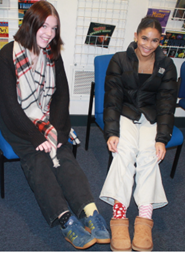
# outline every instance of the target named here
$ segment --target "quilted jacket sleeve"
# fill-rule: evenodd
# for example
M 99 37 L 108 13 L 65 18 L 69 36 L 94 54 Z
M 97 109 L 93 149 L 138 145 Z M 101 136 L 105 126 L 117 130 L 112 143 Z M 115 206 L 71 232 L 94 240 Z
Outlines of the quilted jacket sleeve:
M 58 133 L 58 142 L 63 144 L 67 141 L 69 137 L 69 133 L 71 126 L 69 112 L 69 94 L 68 83 L 63 63 L 62 57 L 61 56 L 56 60 L 55 64 L 56 74 L 56 90 L 52 98 L 52 100 L 50 110 L 50 120 L 51 124 L 55 127 Z
M 122 71 L 121 65 L 119 62 L 119 55 L 117 52 L 112 58 L 109 64 L 106 75 L 105 82 L 105 86 L 104 107 L 104 124 L 105 122 L 104 130 L 106 141 L 111 136 L 118 136 L 119 138 L 119 125 L 120 113 L 122 109 L 123 99 L 123 94 L 121 77 Z
M 1 75 L 0 84 L 0 110 L 1 116 L 5 124 L 12 133 L 24 139 L 29 141 L 36 147 L 46 140 L 45 138 L 31 121 L 26 115 L 17 101 L 16 84 L 15 68 L 13 62 L 13 43 L 10 42 L 6 45 L 0 51 L 0 77 Z
M 171 137 L 172 132 L 174 123 L 174 115 L 177 97 L 177 81 L 176 83 L 177 77 L 176 68 L 171 58 L 166 58 L 166 70 L 164 75 L 162 79 L 162 83 L 161 84 L 156 97 L 157 119 L 157 131 L 156 142 L 161 142 L 165 144 L 167 144 Z

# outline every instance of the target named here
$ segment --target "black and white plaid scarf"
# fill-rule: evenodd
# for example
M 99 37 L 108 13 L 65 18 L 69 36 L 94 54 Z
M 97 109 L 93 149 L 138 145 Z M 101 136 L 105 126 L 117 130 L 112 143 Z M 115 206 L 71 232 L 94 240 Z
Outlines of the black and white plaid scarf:
M 17 80 L 17 85 L 16 83 L 18 101 L 26 114 L 31 121 L 38 127 L 39 131 L 43 133 L 45 137 L 50 143 L 52 147 L 50 154 L 54 167 L 58 167 L 60 165 L 56 155 L 57 151 L 57 132 L 55 128 L 50 124 L 49 119 L 50 108 L 51 98 L 56 88 L 55 85 L 55 65 L 51 58 L 51 51 L 49 46 L 45 50 L 41 48 L 35 71 L 32 72 L 30 51 L 21 46 L 18 42 L 14 41 L 13 56 Z

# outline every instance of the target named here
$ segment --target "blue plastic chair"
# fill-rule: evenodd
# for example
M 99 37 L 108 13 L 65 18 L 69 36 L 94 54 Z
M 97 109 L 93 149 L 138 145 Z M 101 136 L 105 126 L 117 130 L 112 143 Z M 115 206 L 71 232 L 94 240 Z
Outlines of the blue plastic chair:
M 4 163 L 7 162 L 19 161 L 20 160 L 18 156 L 16 155 L 11 146 L 4 138 L 0 130 L 0 174 L 1 192 L 1 198 L 4 198 L 5 193 L 4 186 Z M 74 144 L 74 141 L 72 137 L 68 139 L 68 142 L 72 144 L 73 146 L 73 153 L 76 159 L 77 148 L 77 144 Z M 76 134 L 75 131 L 74 133 Z
M 172 167 L 170 175 L 171 178 L 174 178 L 175 173 L 179 158 L 183 144 L 184 140 L 184 137 L 180 129 L 175 126 L 173 128 L 172 136 L 169 142 L 167 143 L 166 148 L 167 149 L 177 147 L 175 156 Z
M 184 109 L 185 109 L 185 98 L 181 98 L 183 99 L 180 99 L 179 104 L 180 107 Z
M 185 61 L 184 61 L 181 66 L 180 73 L 179 84 L 180 86 L 178 94 L 178 98 L 180 99 L 177 105 L 177 106 L 182 108 L 185 109 Z
M 92 123 L 96 123 L 103 131 L 104 127 L 103 117 L 104 103 L 104 85 L 106 73 L 109 63 L 113 55 L 114 54 L 108 54 L 110 55 L 106 55 L 96 56 L 94 60 L 94 76 L 95 82 L 92 82 L 91 85 L 90 98 L 89 103 L 89 107 L 86 132 L 85 150 L 88 150 L 89 139 L 90 133 L 90 128 Z M 93 98 L 95 96 L 95 107 L 94 117 L 92 114 Z
M 106 71 L 113 54 L 108 54 L 110 55 L 106 55 L 96 56 L 94 61 L 95 73 L 95 82 L 92 82 L 91 87 L 90 97 L 89 108 L 87 124 L 86 133 L 85 149 L 88 150 L 89 137 L 90 133 L 90 129 L 91 123 L 96 123 L 103 131 L 104 127 L 103 117 L 104 103 L 104 85 L 106 73 Z M 180 129 L 175 126 L 174 126 L 172 135 L 171 139 L 166 146 L 166 148 L 173 148 L 177 147 L 177 148 L 174 160 L 171 171 L 170 176 L 172 178 L 174 177 L 178 161 L 181 151 L 184 139 L 184 137 Z M 95 95 L 95 114 L 96 115 L 92 116 L 92 112 L 93 98 Z M 110 152 L 108 167 L 108 169 L 112 160 L 112 156 Z

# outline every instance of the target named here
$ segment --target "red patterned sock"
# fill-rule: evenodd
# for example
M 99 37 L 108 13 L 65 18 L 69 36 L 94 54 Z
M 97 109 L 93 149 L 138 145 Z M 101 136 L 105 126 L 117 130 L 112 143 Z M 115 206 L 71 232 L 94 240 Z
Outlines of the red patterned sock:
M 113 218 L 118 219 L 122 219 L 126 218 L 126 212 L 127 210 L 125 206 L 121 203 L 115 203 L 113 207 Z

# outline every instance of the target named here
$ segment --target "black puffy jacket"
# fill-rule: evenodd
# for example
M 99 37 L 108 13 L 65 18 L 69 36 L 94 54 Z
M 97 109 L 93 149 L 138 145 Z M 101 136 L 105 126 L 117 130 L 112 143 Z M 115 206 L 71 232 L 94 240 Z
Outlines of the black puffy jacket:
M 165 56 L 159 46 L 155 52 L 155 61 L 153 73 L 143 84 L 140 84 L 138 73 L 138 59 L 134 50 L 138 45 L 133 41 L 129 46 L 126 52 L 117 52 L 112 58 L 109 64 L 106 75 L 105 84 L 104 111 L 104 124 L 105 122 L 104 133 L 107 140 L 110 136 L 119 136 L 119 126 L 120 114 L 134 121 L 139 121 L 142 112 L 151 124 L 157 122 L 157 129 L 156 142 L 161 142 L 165 144 L 170 140 L 173 128 L 174 120 L 174 115 L 177 96 L 177 75 L 176 68 L 171 58 Z

